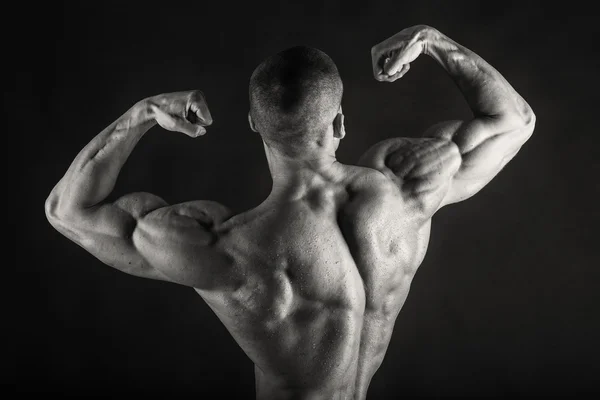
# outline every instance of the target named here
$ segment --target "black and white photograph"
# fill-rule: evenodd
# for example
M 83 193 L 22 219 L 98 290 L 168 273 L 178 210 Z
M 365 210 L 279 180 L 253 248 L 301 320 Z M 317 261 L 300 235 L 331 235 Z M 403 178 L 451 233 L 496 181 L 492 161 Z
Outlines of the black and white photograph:
M 250 2 L 85 2 L 32 4 L 20 31 L 14 31 L 16 72 L 5 96 L 5 105 L 17 105 L 15 133 L 23 151 L 6 157 L 8 170 L 19 171 L 15 196 L 8 189 L 9 213 L 14 213 L 18 288 L 8 307 L 16 319 L 8 325 L 17 342 L 7 342 L 9 359 L 4 382 L 18 397 L 176 398 L 274 400 L 367 400 L 433 397 L 587 396 L 600 394 L 600 259 L 598 251 L 600 157 L 597 120 L 600 93 L 599 24 L 591 3 L 436 1 L 266 1 Z

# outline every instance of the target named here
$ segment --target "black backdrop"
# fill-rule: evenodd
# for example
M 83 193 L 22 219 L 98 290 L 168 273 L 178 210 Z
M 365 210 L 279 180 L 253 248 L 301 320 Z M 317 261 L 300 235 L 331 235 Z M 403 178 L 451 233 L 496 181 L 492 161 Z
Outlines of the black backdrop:
M 369 145 L 391 136 L 414 136 L 436 121 L 469 117 L 467 105 L 443 70 L 425 56 L 413 64 L 410 73 L 394 84 L 377 83 L 371 76 L 370 47 L 407 26 L 425 22 L 480 54 L 503 74 L 531 105 L 539 118 L 534 136 L 498 177 L 473 199 L 444 209 L 435 216 L 429 250 L 399 317 L 386 359 L 372 382 L 368 398 L 395 398 L 401 395 L 487 395 L 581 393 L 599 389 L 598 261 L 592 229 L 599 221 L 597 208 L 598 176 L 597 125 L 592 123 L 598 104 L 598 58 L 593 39 L 597 23 L 592 11 L 568 2 L 558 8 L 519 2 L 474 3 L 363 1 L 361 6 L 333 2 L 286 4 L 274 1 L 262 4 L 161 2 L 132 5 L 73 5 L 35 10 L 34 40 L 19 49 L 26 62 L 16 76 L 16 88 L 25 95 L 20 105 L 36 123 L 23 130 L 28 153 L 15 170 L 22 171 L 14 204 L 17 265 L 24 287 L 11 307 L 17 311 L 17 344 L 9 349 L 17 358 L 16 368 L 6 375 L 23 391 L 118 394 L 127 391 L 145 394 L 192 393 L 204 398 L 221 397 L 253 398 L 253 366 L 193 289 L 128 276 L 108 268 L 52 229 L 43 215 L 44 200 L 82 146 L 136 101 L 157 93 L 198 88 L 204 91 L 215 121 L 207 136 L 195 140 L 155 127 L 144 137 L 123 170 L 113 195 L 142 190 L 156 193 L 172 203 L 193 199 L 213 199 L 241 212 L 259 203 L 269 192 L 271 183 L 261 142 L 247 127 L 247 84 L 252 70 L 264 57 L 297 43 L 324 49 L 336 62 L 345 84 L 344 108 L 348 133 L 338 152 L 340 162 L 353 163 Z

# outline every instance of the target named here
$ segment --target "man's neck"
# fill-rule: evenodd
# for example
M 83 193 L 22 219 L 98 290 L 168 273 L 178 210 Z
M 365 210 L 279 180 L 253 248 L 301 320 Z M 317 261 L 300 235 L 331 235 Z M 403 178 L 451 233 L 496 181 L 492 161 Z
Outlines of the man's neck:
M 265 146 L 267 158 L 273 182 L 272 194 L 276 194 L 288 192 L 292 189 L 308 188 L 319 185 L 326 181 L 337 181 L 341 175 L 341 165 L 336 159 L 334 150 L 328 151 L 318 151 L 308 152 L 300 157 L 290 157 L 267 146 Z

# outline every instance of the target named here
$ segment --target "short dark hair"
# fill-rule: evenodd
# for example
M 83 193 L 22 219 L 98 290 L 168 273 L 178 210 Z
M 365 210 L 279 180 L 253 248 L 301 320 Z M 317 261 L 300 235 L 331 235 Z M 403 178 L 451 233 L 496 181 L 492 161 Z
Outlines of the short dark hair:
M 332 122 L 340 107 L 343 90 L 342 82 L 336 66 L 330 57 L 320 50 L 305 46 L 294 46 L 269 57 L 254 70 L 250 80 L 250 113 L 258 130 L 266 141 L 277 144 L 290 145 L 303 145 L 310 141 L 318 139 L 315 135 L 321 135 Z

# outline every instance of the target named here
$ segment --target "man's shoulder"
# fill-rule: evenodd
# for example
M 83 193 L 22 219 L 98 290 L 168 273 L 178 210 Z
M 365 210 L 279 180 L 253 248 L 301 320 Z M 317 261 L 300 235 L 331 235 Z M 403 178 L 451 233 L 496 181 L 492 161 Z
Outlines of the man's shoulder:
M 422 222 L 430 217 L 415 208 L 414 199 L 402 192 L 399 178 L 390 170 L 382 170 L 361 166 L 351 166 L 355 171 L 352 181 L 348 187 L 348 191 L 350 195 L 349 209 L 356 211 L 365 209 L 372 213 L 377 208 L 393 209 L 404 218 L 411 219 L 416 216 Z
M 374 144 L 359 158 L 358 165 L 376 169 L 380 169 L 385 163 L 386 157 L 391 153 L 400 149 L 408 148 L 412 147 L 415 143 L 419 143 L 421 140 L 420 138 L 400 137 L 396 137 L 383 140 Z
M 355 193 L 367 191 L 396 190 L 397 186 L 391 178 L 382 171 L 376 168 L 363 165 L 347 165 L 350 171 L 349 178 L 349 183 L 348 187 L 349 191 Z

